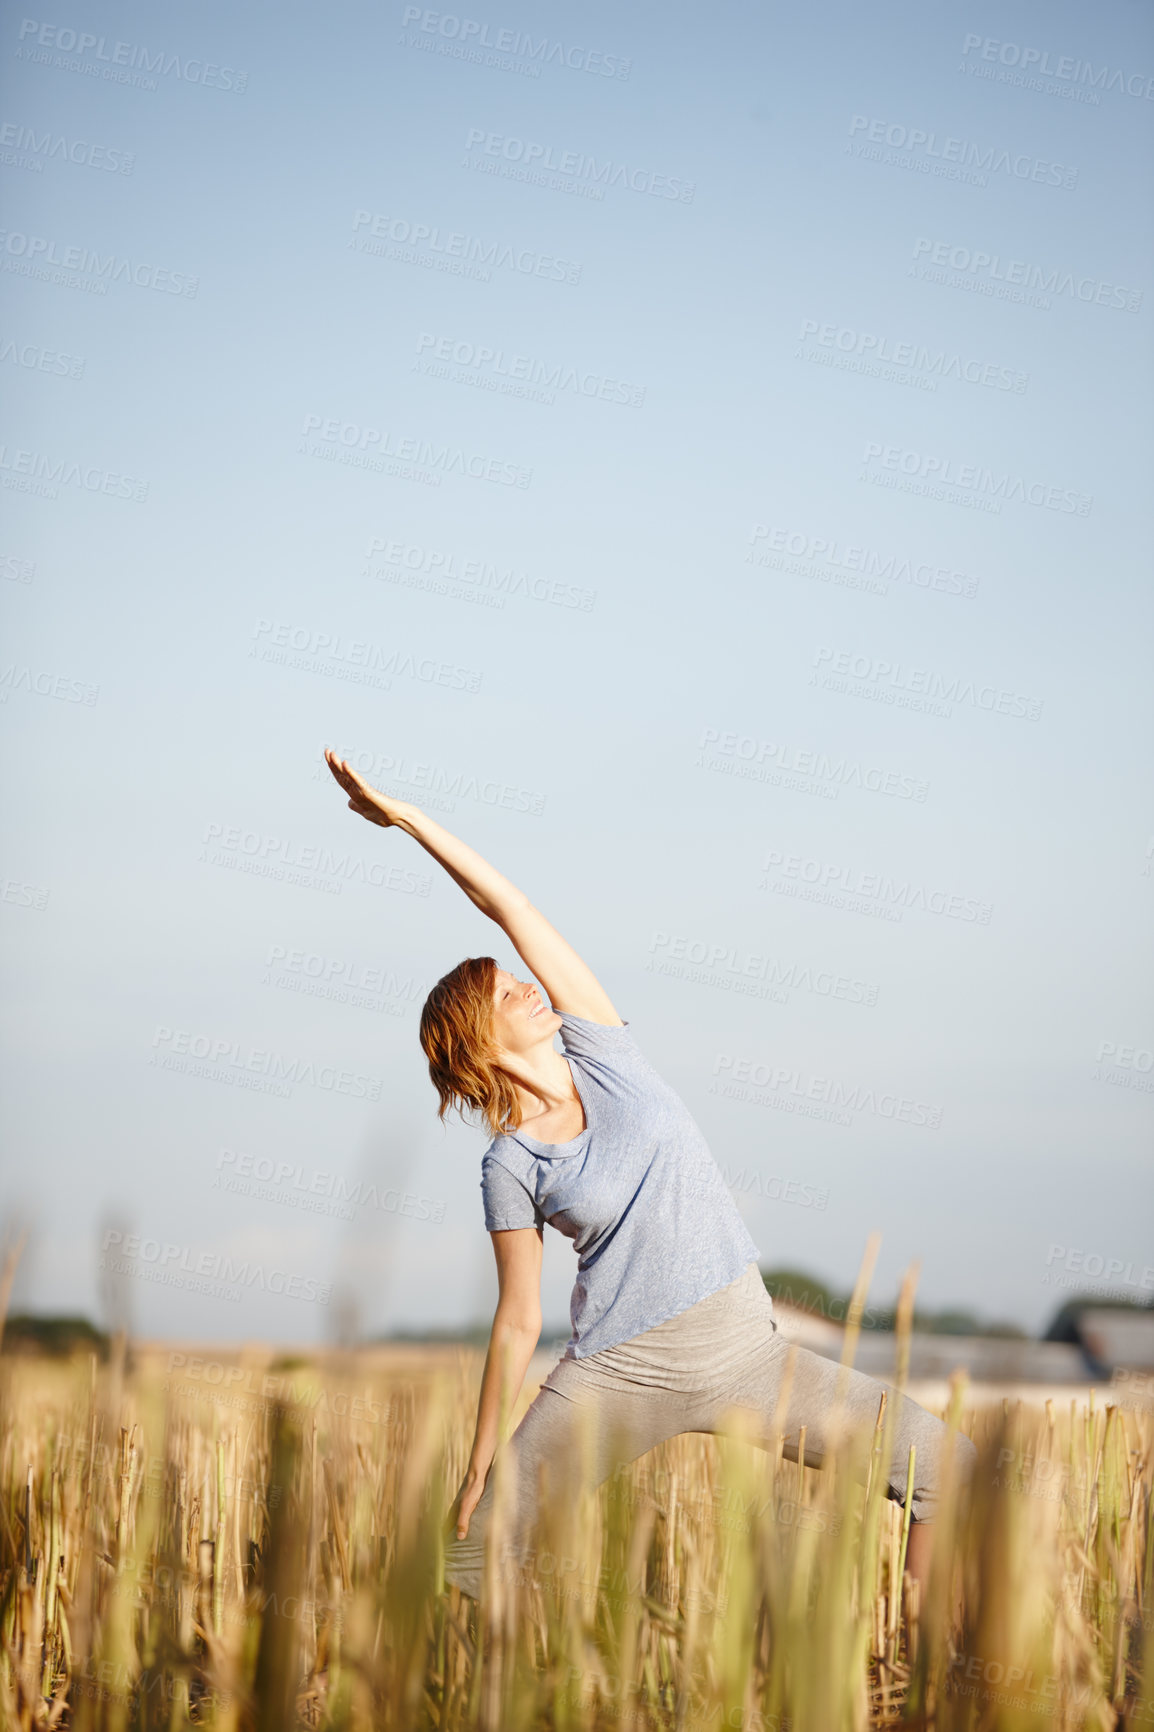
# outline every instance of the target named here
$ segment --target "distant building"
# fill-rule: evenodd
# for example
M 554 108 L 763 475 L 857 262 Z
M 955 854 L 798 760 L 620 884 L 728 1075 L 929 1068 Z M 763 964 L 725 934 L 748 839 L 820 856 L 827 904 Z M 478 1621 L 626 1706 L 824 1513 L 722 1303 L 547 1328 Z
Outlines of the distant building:
M 1097 1377 L 1122 1373 L 1149 1375 L 1154 1372 L 1154 1307 L 1111 1307 L 1073 1304 L 1063 1308 L 1048 1332 L 1048 1340 L 1070 1343 L 1080 1351 L 1091 1374 Z
M 947 1379 L 956 1368 L 964 1370 L 972 1383 L 1009 1384 L 1084 1385 L 1097 1375 L 1077 1345 L 1009 1336 L 947 1335 L 914 1332 L 910 1340 L 909 1376 L 911 1380 Z M 834 1360 L 840 1360 L 845 1336 L 843 1326 L 775 1300 L 774 1309 L 782 1337 Z M 887 1381 L 896 1375 L 897 1336 L 893 1333 L 864 1329 L 859 1336 L 853 1362 L 855 1368 Z
M 1072 1301 L 1063 1306 L 1042 1340 L 1008 1334 L 912 1332 L 907 1379 L 917 1399 L 940 1403 L 948 1399 L 948 1381 L 954 1370 L 964 1371 L 976 1399 L 988 1401 L 1027 1387 L 1034 1402 L 1097 1386 L 1106 1401 L 1143 1407 L 1154 1404 L 1154 1307 L 1109 1307 Z M 773 1309 L 782 1338 L 839 1363 L 844 1345 L 844 1325 L 803 1306 L 774 1297 Z M 897 1336 L 892 1332 L 864 1328 L 857 1339 L 853 1367 L 890 1384 L 897 1374 Z M 567 1337 L 559 1335 L 540 1342 L 530 1376 L 542 1377 L 563 1351 Z M 824 1298 L 815 1284 L 818 1304 Z

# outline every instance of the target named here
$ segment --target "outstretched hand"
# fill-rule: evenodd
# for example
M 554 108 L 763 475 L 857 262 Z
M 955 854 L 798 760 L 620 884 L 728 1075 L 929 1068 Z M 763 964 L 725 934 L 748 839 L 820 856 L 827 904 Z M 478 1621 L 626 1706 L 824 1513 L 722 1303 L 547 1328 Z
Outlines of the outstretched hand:
M 366 819 L 384 827 L 389 827 L 399 822 L 403 812 L 413 810 L 402 802 L 394 800 L 374 789 L 330 749 L 326 747 L 324 755 L 334 778 L 349 796 L 348 804 L 350 808 Z

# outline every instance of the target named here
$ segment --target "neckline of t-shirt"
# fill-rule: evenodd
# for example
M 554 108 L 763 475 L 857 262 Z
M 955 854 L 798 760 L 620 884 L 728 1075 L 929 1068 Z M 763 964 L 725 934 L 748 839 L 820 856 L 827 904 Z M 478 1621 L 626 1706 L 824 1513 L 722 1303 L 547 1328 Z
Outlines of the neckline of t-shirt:
M 570 1068 L 578 1095 L 581 1100 L 586 1122 L 585 1128 L 573 1138 L 559 1143 L 542 1142 L 519 1128 L 508 1133 L 512 1137 L 532 1146 L 532 1152 L 556 1157 L 566 1151 L 575 1151 L 575 1146 L 588 1136 L 591 1122 L 589 1104 L 581 1084 L 579 1067 L 568 1054 L 563 1054 Z

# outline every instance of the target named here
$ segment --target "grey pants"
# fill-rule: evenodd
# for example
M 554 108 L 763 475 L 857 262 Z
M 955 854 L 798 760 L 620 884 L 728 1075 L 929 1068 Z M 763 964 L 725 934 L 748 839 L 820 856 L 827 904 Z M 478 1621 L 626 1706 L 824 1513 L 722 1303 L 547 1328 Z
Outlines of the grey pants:
M 805 1464 L 819 1468 L 826 1449 L 826 1430 L 834 1413 L 840 1365 L 808 1350 L 793 1347 L 781 1337 L 757 1264 L 752 1261 L 736 1281 L 668 1320 L 623 1343 L 579 1359 L 562 1359 L 549 1375 L 507 1444 L 513 1469 L 512 1524 L 506 1557 L 522 1548 L 537 1516 L 539 1465 L 545 1463 L 551 1496 L 584 1484 L 601 1485 L 615 1469 L 681 1432 L 720 1432 L 728 1408 L 740 1407 L 753 1417 L 752 1441 L 769 1451 L 783 1434 L 785 1457 L 796 1462 L 801 1428 L 806 1429 Z M 888 1495 L 904 1502 L 909 1446 L 916 1449 L 912 1520 L 932 1518 L 946 1425 L 913 1401 L 890 1390 L 889 1404 L 895 1411 Z M 447 1530 L 445 1579 L 473 1598 L 480 1598 L 485 1540 L 493 1505 L 494 1479 L 492 1471 L 463 1541 Z M 882 1385 L 860 1372 L 850 1372 L 843 1386 L 840 1409 L 846 1428 L 875 1427 Z M 959 1435 L 956 1445 L 958 1470 L 970 1473 L 976 1453 L 971 1440 Z M 789 1379 L 785 1412 L 777 1414 L 779 1396 Z

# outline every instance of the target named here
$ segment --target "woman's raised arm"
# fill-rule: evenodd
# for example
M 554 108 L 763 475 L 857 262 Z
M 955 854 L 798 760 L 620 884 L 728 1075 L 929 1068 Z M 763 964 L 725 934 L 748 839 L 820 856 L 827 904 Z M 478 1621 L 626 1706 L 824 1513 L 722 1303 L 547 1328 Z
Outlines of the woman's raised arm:
M 525 964 L 544 989 L 553 1008 L 603 1024 L 619 1026 L 622 1020 L 592 971 L 526 896 L 478 853 L 414 805 L 391 798 L 372 788 L 343 760 L 326 748 L 325 756 L 334 777 L 349 796 L 349 807 L 373 823 L 404 830 L 438 861 L 476 906 L 503 929 Z

